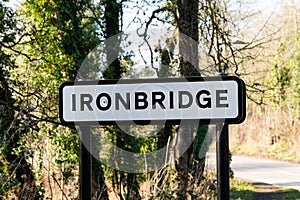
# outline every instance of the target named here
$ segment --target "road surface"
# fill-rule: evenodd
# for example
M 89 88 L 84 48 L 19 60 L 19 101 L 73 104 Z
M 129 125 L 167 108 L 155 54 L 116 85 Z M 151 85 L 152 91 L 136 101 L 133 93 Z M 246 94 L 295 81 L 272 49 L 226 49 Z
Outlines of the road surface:
M 234 177 L 249 180 L 256 182 L 259 182 L 276 185 L 281 187 L 290 188 L 296 189 L 300 191 L 300 164 L 294 164 L 290 163 L 271 160 L 260 159 L 251 157 L 241 156 L 232 156 L 231 168 L 234 173 Z M 209 152 L 207 160 L 207 168 L 214 171 L 216 167 L 215 163 L 216 155 Z

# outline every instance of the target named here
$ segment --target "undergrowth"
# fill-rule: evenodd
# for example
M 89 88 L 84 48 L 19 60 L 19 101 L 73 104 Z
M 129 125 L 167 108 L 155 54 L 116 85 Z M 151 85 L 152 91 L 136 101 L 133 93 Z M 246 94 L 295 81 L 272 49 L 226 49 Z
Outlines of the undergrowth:
M 252 107 L 247 110 L 248 114 L 245 122 L 239 125 L 230 126 L 230 144 L 231 152 L 241 154 L 264 157 L 286 161 L 295 162 L 300 162 L 300 157 L 299 153 L 300 149 L 300 120 L 296 117 L 292 116 L 290 109 L 257 109 Z

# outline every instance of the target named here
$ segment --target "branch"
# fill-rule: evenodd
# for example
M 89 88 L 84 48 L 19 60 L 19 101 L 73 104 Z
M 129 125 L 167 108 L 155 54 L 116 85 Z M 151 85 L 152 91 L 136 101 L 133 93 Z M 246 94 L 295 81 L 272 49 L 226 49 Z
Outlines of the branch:
M 151 68 L 155 70 L 157 75 L 158 75 L 158 69 L 154 67 L 153 62 L 153 52 L 151 46 L 148 41 L 147 36 L 148 31 L 149 27 L 153 20 L 157 18 L 156 15 L 157 14 L 161 12 L 163 12 L 168 11 L 173 13 L 176 19 L 177 19 L 176 16 L 173 11 L 170 7 L 164 6 L 166 7 L 163 7 L 153 11 L 151 16 L 147 22 L 146 25 L 144 33 L 140 34 L 139 31 L 142 27 L 142 25 L 138 30 L 137 28 L 137 32 L 138 36 L 143 37 L 150 51 L 151 64 Z M 144 44 L 139 45 L 141 46 Z
M 9 45 L 2 44 L 3 47 L 8 49 L 18 54 L 19 55 L 21 55 L 27 58 L 30 62 L 43 60 L 49 63 L 51 63 L 50 61 L 45 58 L 41 57 L 42 58 L 32 58 L 27 54 L 13 48 L 11 47 L 13 46 L 7 46 Z

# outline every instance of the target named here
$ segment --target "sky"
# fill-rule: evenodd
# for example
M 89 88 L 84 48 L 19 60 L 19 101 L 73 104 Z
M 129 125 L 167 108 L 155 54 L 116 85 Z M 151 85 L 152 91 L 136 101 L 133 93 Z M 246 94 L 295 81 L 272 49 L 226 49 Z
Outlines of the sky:
M 275 15 L 280 12 L 280 7 L 281 3 L 290 3 L 299 4 L 300 0 L 231 0 L 230 2 L 231 4 L 229 10 L 230 14 L 235 16 L 236 20 L 240 22 L 236 25 L 242 30 L 248 30 L 254 33 L 249 35 L 254 35 L 260 28 L 257 22 L 259 21 L 261 22 L 269 20 L 271 18 L 275 18 L 279 16 Z M 149 4 L 149 6 L 145 7 L 143 1 L 125 1 L 124 5 L 123 14 L 123 30 L 126 31 L 135 30 L 140 27 L 140 24 L 148 20 L 151 15 L 153 10 L 157 9 L 160 5 L 153 4 Z M 24 0 L 10 0 L 7 4 L 15 9 L 19 7 Z M 259 13 L 253 17 L 250 17 L 245 20 L 241 20 L 244 15 L 250 15 L 254 13 Z M 137 14 L 140 20 L 136 18 Z M 134 24 L 133 19 L 136 19 Z M 242 38 L 237 38 L 243 40 Z M 260 18 L 256 17 L 259 16 Z
M 284 2 L 284 0 L 236 0 L 237 5 L 238 4 L 242 4 L 242 6 L 244 9 L 248 9 L 250 4 L 253 10 L 254 9 L 260 10 L 266 14 L 275 10 L 278 8 L 278 3 L 280 2 Z M 19 7 L 24 0 L 11 0 L 7 3 L 4 3 L 14 8 L 15 8 Z M 299 3 L 300 1 L 300 0 L 294 0 L 295 3 Z M 134 11 L 131 12 L 134 13 Z
M 8 2 L 4 2 L 4 4 L 13 8 L 18 8 L 21 4 L 22 1 L 23 3 L 23 0 L 11 0 Z

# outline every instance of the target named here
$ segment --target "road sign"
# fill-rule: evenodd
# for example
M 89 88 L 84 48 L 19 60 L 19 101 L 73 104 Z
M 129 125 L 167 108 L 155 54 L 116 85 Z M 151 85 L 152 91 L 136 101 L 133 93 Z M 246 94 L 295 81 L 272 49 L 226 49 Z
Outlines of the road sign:
M 223 123 L 234 124 L 241 123 L 245 118 L 245 86 L 243 81 L 237 77 L 230 76 L 226 77 L 209 77 L 205 78 L 201 77 L 181 78 L 148 79 L 114 80 L 85 81 L 73 82 L 66 82 L 61 85 L 59 92 L 60 120 L 65 125 L 91 125 L 97 122 L 102 125 L 119 124 L 147 124 L 151 123 L 162 124 L 179 124 L 183 119 L 186 124 L 187 122 L 203 124 L 216 123 Z

